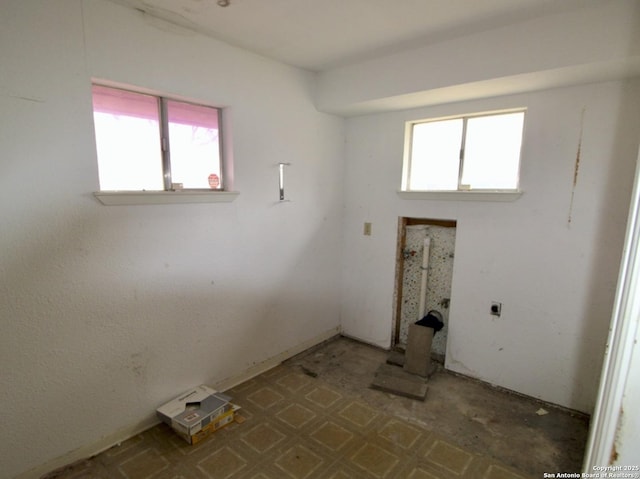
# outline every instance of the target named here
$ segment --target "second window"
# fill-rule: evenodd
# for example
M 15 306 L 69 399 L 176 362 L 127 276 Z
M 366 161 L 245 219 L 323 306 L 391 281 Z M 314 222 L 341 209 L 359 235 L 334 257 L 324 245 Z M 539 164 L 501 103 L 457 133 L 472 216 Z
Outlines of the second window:
M 457 191 L 480 190 L 514 191 L 518 189 L 521 144 L 523 135 L 524 111 L 509 112 L 407 123 L 407 148 L 403 176 L 402 191 Z

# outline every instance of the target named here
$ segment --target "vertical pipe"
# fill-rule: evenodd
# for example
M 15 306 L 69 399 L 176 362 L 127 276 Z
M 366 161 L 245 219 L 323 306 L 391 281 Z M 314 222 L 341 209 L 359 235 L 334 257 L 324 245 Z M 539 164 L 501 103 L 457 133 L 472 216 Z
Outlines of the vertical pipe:
M 427 282 L 428 278 L 429 253 L 430 249 L 430 238 L 425 236 L 424 241 L 422 263 L 421 270 L 422 274 L 421 277 L 420 298 L 419 307 L 418 320 L 422 319 L 425 316 L 426 304 Z

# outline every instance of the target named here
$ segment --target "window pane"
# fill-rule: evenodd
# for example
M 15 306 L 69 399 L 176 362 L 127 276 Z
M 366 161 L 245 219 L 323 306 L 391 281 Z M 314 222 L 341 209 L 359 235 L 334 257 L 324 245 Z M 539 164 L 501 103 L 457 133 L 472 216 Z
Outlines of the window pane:
M 214 108 L 174 101 L 167 101 L 167 106 L 169 126 L 169 142 L 170 146 L 172 182 L 177 183 L 182 183 L 184 188 L 222 188 L 221 179 L 218 116 L 218 110 Z
M 413 128 L 409 179 L 408 190 L 456 190 L 458 185 L 459 161 L 463 121 L 462 119 L 449 120 L 415 124 Z
M 509 114 L 495 115 L 468 119 L 462 180 L 462 185 L 469 185 L 471 189 L 517 189 L 518 185 L 520 154 L 524 116 L 523 112 Z
M 163 190 L 163 179 L 157 101 L 155 97 L 101 86 L 93 86 L 93 104 L 100 188 L 102 190 Z

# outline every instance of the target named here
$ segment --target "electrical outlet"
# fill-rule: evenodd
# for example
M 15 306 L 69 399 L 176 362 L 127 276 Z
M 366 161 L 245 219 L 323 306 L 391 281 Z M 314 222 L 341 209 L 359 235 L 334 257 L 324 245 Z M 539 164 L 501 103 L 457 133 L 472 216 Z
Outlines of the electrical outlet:
M 372 223 L 368 222 L 365 222 L 364 225 L 364 235 L 371 236 L 372 227 Z
M 493 301 L 491 304 L 490 310 L 490 314 L 496 316 L 500 317 L 501 315 L 502 303 Z

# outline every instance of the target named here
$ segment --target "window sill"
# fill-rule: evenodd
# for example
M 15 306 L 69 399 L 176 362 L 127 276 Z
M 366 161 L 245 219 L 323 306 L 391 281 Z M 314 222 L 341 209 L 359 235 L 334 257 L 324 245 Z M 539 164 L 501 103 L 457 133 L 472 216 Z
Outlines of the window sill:
M 183 190 L 181 191 L 106 191 L 94 192 L 94 196 L 104 205 L 110 206 L 115 205 L 135 205 L 158 204 L 206 203 L 212 203 L 231 202 L 235 200 L 240 192 L 226 191 L 193 191 Z
M 397 191 L 399 198 L 411 200 L 436 200 L 459 201 L 480 201 L 503 202 L 511 202 L 516 200 L 521 197 L 523 191 Z

